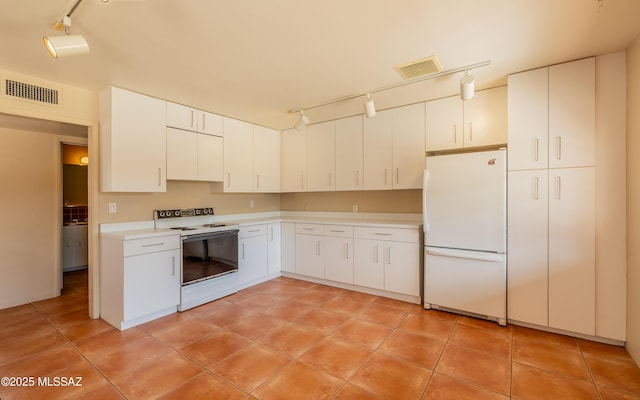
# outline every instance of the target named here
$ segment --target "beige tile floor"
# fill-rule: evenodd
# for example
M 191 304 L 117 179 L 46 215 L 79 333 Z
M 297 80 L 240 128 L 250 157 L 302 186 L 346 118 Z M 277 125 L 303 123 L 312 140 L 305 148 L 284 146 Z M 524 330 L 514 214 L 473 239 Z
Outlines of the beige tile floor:
M 64 296 L 0 311 L 0 377 L 43 378 L 82 377 L 81 386 L 40 386 L 30 387 L 0 386 L 0 399 L 252 399 L 605 399 L 640 399 L 640 369 L 622 348 L 510 325 L 503 328 L 494 323 L 436 311 L 426 311 L 419 306 L 355 292 L 284 278 L 278 278 L 192 310 L 176 314 L 121 332 L 101 320 L 92 320 L 87 317 L 86 273 L 66 274 Z

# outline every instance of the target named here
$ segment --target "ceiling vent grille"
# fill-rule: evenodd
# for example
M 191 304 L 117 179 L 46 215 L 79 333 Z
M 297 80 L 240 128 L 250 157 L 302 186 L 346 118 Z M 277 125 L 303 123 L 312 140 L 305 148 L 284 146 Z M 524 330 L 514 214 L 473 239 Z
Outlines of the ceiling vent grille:
M 47 104 L 55 105 L 59 105 L 59 90 L 48 88 L 17 81 L 6 79 L 5 82 L 5 95 Z
M 435 73 L 442 71 L 442 68 L 436 56 L 430 56 L 407 63 L 394 66 L 396 70 L 404 80 L 408 80 Z

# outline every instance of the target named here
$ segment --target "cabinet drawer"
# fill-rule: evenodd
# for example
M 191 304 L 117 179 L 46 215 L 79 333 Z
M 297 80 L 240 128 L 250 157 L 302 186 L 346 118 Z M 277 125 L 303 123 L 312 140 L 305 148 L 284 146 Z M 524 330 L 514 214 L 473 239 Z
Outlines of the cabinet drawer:
M 383 240 L 407 242 L 419 243 L 419 230 L 417 229 L 391 228 L 375 227 L 354 227 L 354 237 L 358 238 L 367 239 Z
M 175 249 L 180 249 L 181 246 L 180 235 L 171 235 L 169 236 L 163 236 L 148 238 L 127 240 L 123 241 L 124 257 L 157 252 Z
M 254 226 L 239 227 L 238 238 L 246 238 L 265 235 L 267 234 L 267 225 L 252 225 Z
M 306 234 L 319 235 L 324 235 L 325 231 L 325 225 L 318 224 L 314 224 L 296 223 L 296 233 Z
M 346 237 L 353 238 L 353 226 L 337 225 L 325 225 L 325 236 L 342 237 Z

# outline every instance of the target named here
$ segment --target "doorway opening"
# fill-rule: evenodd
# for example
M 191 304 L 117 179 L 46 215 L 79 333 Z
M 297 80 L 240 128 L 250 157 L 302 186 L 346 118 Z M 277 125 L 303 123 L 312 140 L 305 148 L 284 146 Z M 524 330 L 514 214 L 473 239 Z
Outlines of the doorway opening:
M 62 143 L 62 202 L 63 206 L 62 215 L 62 264 L 61 295 L 72 291 L 87 295 L 88 289 L 88 276 L 87 271 L 89 263 L 88 252 L 88 225 L 89 221 L 88 194 L 88 166 L 89 162 L 87 145 Z

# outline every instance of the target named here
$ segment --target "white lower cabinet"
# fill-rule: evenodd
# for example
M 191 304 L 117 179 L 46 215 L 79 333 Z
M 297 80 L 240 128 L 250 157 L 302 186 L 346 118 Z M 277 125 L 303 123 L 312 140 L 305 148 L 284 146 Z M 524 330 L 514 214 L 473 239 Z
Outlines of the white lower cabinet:
M 268 250 L 267 229 L 267 225 L 251 225 L 253 226 L 240 227 L 240 231 L 238 234 L 238 270 L 240 289 L 265 280 L 268 275 Z
M 84 225 L 71 225 L 63 227 L 63 271 L 70 271 L 86 267 L 88 264 L 88 226 L 83 224 Z
M 296 263 L 295 272 L 298 274 L 317 278 L 324 279 L 324 226 L 316 224 L 296 224 Z
M 336 225 L 338 226 L 325 226 L 325 246 L 324 275 L 325 279 L 338 282 L 353 284 L 354 280 L 354 258 L 353 227 Z
M 354 238 L 354 256 L 355 260 L 354 267 L 354 284 L 361 286 L 384 290 L 384 276 L 385 270 L 383 258 L 383 248 L 384 244 L 382 240 L 375 240 Z
M 268 266 L 267 271 L 269 275 L 279 273 L 282 268 L 282 253 L 281 249 L 282 245 L 281 234 L 281 223 L 269 223 L 267 226 L 267 237 L 268 243 L 267 247 L 268 257 Z
M 100 284 L 101 318 L 117 328 L 122 330 L 177 311 L 177 307 L 180 301 L 180 280 L 181 244 L 179 235 L 173 234 L 166 236 L 157 236 L 145 238 L 127 239 L 108 237 L 101 238 L 101 280 Z
M 415 296 L 420 296 L 420 247 L 418 243 L 393 242 L 384 242 L 384 289 L 388 291 Z
M 283 222 L 281 225 L 281 268 L 282 272 L 295 273 L 296 261 L 296 224 L 291 222 Z

